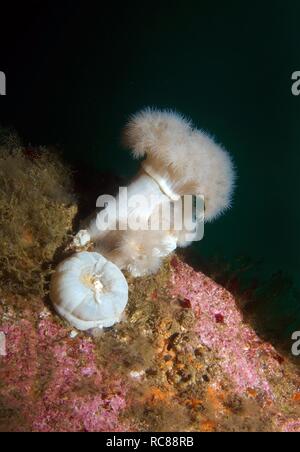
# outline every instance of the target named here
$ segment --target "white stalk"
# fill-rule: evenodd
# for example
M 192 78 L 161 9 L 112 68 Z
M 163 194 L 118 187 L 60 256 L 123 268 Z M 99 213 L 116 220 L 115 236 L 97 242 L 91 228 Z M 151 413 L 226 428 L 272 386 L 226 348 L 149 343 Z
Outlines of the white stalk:
M 142 170 L 127 188 L 127 198 L 125 199 L 119 193 L 116 199 L 116 203 L 109 203 L 107 207 L 100 212 L 91 222 L 86 232 L 91 240 L 98 241 L 104 238 L 108 233 L 117 229 L 126 230 L 134 219 L 140 217 L 146 223 L 157 207 L 168 200 L 172 200 L 176 195 L 172 193 L 172 198 L 167 195 L 168 189 L 162 190 L 162 186 L 147 172 Z M 104 227 L 98 226 L 104 223 L 104 219 L 108 219 Z M 141 200 L 135 205 L 133 200 Z

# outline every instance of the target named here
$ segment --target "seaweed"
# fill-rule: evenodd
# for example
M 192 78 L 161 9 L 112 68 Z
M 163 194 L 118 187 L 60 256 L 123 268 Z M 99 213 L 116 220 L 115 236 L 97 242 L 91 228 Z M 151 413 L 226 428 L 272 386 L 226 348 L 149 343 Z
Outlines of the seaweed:
M 44 296 L 46 292 L 46 283 L 52 270 L 52 266 L 59 250 L 67 243 L 77 211 L 76 201 L 72 188 L 72 176 L 70 171 L 63 163 L 57 150 L 43 147 L 35 148 L 22 146 L 14 133 L 0 129 L 0 229 L 2 237 L 0 244 L 0 288 L 1 294 L 11 292 L 15 294 Z

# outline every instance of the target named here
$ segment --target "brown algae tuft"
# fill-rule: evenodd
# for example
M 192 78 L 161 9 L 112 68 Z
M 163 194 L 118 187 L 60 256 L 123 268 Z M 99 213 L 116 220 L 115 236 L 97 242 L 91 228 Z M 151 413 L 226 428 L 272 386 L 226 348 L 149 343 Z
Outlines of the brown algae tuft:
M 52 269 L 51 265 L 55 258 L 57 253 L 68 241 L 74 218 L 78 212 L 72 189 L 72 179 L 70 171 L 63 163 L 55 149 L 22 147 L 13 133 L 5 133 L 0 129 L 0 227 L 2 234 L 2 239 L 0 243 L 0 282 L 1 292 L 13 292 L 17 294 L 44 296 L 46 292 L 45 284 Z

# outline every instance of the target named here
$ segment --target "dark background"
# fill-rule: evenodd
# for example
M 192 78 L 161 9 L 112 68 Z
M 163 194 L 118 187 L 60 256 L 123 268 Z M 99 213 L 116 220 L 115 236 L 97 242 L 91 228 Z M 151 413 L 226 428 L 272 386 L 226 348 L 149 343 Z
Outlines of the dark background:
M 237 187 L 232 210 L 212 224 L 207 225 L 204 240 L 193 248 L 196 258 L 211 260 L 215 257 L 233 266 L 239 257 L 248 258 L 252 264 L 247 277 L 269 282 L 274 273 L 282 272 L 274 302 L 266 308 L 289 321 L 288 333 L 300 325 L 300 272 L 299 243 L 300 220 L 299 203 L 300 134 L 299 125 L 300 98 L 291 95 L 291 74 L 300 68 L 299 39 L 300 2 L 296 1 L 243 2 L 239 1 L 131 2 L 109 2 L 109 6 L 99 3 L 66 0 L 59 2 L 10 2 L 1 12 L 0 69 L 7 75 L 7 97 L 0 97 L 0 120 L 3 125 L 13 125 L 25 140 L 33 144 L 58 144 L 63 147 L 66 159 L 76 165 L 81 161 L 89 168 L 111 172 L 126 178 L 135 173 L 137 165 L 119 145 L 120 131 L 129 115 L 146 106 L 173 108 L 191 117 L 196 125 L 213 133 L 233 155 L 238 172 Z

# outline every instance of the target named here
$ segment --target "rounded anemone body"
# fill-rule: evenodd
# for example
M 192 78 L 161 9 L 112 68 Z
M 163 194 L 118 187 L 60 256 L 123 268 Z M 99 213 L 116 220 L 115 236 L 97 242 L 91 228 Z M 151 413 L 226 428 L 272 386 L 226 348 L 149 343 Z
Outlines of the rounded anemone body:
M 119 269 L 112 263 L 108 261 L 98 253 L 90 252 L 82 252 L 74 255 L 60 264 L 52 278 L 50 289 L 50 297 L 57 312 L 73 326 L 78 329 L 83 331 L 96 328 L 110 327 L 119 321 L 126 306 L 128 299 L 128 286 L 125 278 Z
M 124 144 L 132 150 L 132 154 L 136 158 L 146 157 L 142 164 L 144 170 L 158 182 L 161 188 L 171 199 L 176 200 L 180 196 L 187 194 L 192 195 L 204 196 L 205 204 L 205 219 L 209 221 L 215 218 L 230 206 L 235 177 L 233 165 L 229 154 L 211 138 L 205 133 L 192 127 L 191 123 L 182 116 L 170 111 L 159 111 L 147 109 L 133 116 L 125 128 L 124 133 Z

